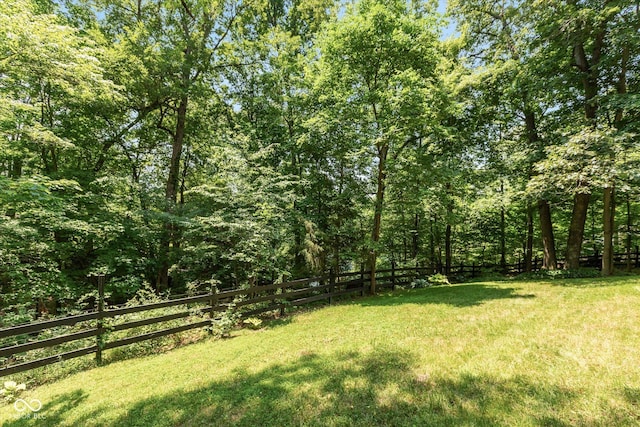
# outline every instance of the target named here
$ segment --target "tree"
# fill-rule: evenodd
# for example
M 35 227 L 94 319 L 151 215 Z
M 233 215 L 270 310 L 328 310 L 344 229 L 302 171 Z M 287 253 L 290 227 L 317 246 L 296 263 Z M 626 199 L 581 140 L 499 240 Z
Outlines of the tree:
M 343 19 L 329 26 L 318 44 L 321 56 L 318 65 L 318 79 L 315 87 L 324 94 L 323 102 L 331 108 L 331 114 L 342 117 L 343 123 L 350 121 L 355 128 L 353 133 L 375 158 L 372 165 L 375 169 L 375 190 L 369 264 L 372 271 L 371 292 L 376 293 L 375 278 L 388 169 L 388 161 L 397 159 L 407 147 L 414 143 L 419 136 L 427 135 L 436 121 L 438 105 L 443 104 L 443 95 L 437 79 L 437 68 L 440 56 L 434 19 L 421 15 L 419 10 L 412 9 L 403 2 L 380 2 L 364 0 L 348 10 Z
M 612 30 L 619 26 L 625 15 L 633 16 L 633 2 L 621 2 L 614 4 L 608 1 L 582 2 L 573 0 L 565 2 L 558 1 L 536 6 L 533 10 L 537 20 L 536 30 L 541 36 L 540 47 L 550 65 L 554 63 L 559 77 L 581 93 L 578 104 L 582 106 L 583 119 L 576 122 L 580 124 L 574 132 L 577 135 L 584 134 L 586 128 L 597 130 L 602 117 L 599 113 L 599 97 L 606 89 L 607 84 L 603 72 L 607 63 L 611 63 L 613 58 L 624 52 L 625 48 L 615 49 L 612 45 Z M 587 181 L 576 182 L 565 259 L 565 269 L 578 268 L 581 251 L 585 224 L 592 189 Z M 605 229 L 612 231 L 614 191 L 614 186 L 610 183 L 605 188 Z M 607 230 L 606 255 L 602 260 L 610 260 L 612 252 L 611 233 Z M 610 262 L 606 261 L 605 274 L 610 273 Z M 574 116 L 567 113 L 565 120 Z

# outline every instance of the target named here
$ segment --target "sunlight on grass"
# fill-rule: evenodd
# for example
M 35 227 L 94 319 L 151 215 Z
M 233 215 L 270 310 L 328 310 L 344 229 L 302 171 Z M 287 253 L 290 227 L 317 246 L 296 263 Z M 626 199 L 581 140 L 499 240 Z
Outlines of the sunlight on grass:
M 0 418 L 6 426 L 49 425 L 171 426 L 178 425 L 310 425 L 314 426 L 387 425 L 638 425 L 640 421 L 640 315 L 640 278 L 617 278 L 539 282 L 477 283 L 399 292 L 303 313 L 258 331 L 241 330 L 228 340 L 203 342 L 158 355 L 124 361 L 70 376 L 64 380 L 27 391 L 27 395 L 44 403 L 38 419 L 21 418 L 11 405 L 0 406 Z

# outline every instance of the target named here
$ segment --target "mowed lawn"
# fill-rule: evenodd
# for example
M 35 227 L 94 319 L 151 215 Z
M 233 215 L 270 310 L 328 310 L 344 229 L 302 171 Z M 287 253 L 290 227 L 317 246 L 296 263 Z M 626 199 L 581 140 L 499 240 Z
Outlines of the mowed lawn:
M 209 426 L 213 425 L 276 426 L 440 426 L 529 426 L 611 426 L 640 425 L 640 278 L 625 278 L 530 282 L 475 283 L 408 291 L 400 291 L 294 315 L 257 331 L 236 331 L 231 339 L 202 342 L 159 355 L 114 363 L 27 391 L 24 399 L 38 398 L 43 405 L 36 418 L 18 414 L 11 404 L 0 406 L 0 420 L 7 426 L 49 425 L 54 426 Z

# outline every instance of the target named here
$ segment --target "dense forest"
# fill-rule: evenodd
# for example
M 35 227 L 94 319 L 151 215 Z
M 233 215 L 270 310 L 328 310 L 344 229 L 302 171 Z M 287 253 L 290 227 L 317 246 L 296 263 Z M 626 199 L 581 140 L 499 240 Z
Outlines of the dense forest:
M 176 294 L 216 286 L 227 287 L 284 280 L 330 269 L 340 271 L 397 265 L 422 265 L 446 272 L 456 263 L 501 264 L 521 261 L 530 269 L 533 258 L 541 259 L 546 269 L 577 268 L 580 255 L 603 253 L 602 274 L 612 274 L 612 253 L 637 251 L 639 214 L 640 128 L 640 2 L 627 0 L 550 0 L 544 1 L 450 0 L 444 17 L 435 1 L 363 0 L 340 3 L 329 0 L 3 0 L 0 4 L 0 310 L 28 315 L 35 309 L 54 311 L 69 307 L 96 292 L 91 276 L 107 275 L 106 289 L 112 301 L 123 301 L 144 286 Z

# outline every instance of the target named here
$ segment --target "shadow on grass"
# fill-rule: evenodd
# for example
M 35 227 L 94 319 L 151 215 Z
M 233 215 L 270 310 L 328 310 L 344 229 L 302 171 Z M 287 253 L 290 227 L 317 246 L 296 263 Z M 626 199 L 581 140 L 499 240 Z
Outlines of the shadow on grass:
M 367 353 L 349 352 L 330 355 L 307 354 L 290 363 L 275 364 L 266 371 L 235 371 L 232 379 L 211 383 L 199 389 L 177 392 L 141 399 L 129 409 L 126 415 L 108 423 L 114 426 L 257 426 L 290 426 L 294 425 L 323 426 L 420 425 L 453 426 L 464 425 L 487 426 L 520 424 L 554 426 L 570 425 L 574 420 L 563 420 L 559 414 L 570 412 L 571 405 L 580 394 L 576 391 L 546 384 L 534 384 L 522 378 L 508 380 L 468 375 L 454 379 L 433 377 L 428 374 L 416 375 L 412 369 L 415 358 L 411 353 L 380 349 Z M 65 420 L 56 416 L 64 407 L 47 408 L 47 426 Z M 602 419 L 602 425 L 620 425 L 619 419 Z M 78 422 L 91 420 L 92 413 Z M 9 426 L 29 425 L 17 422 Z M 68 408 L 77 403 L 69 401 Z
M 573 410 L 577 400 L 585 392 L 542 382 L 533 382 L 523 377 L 504 379 L 489 376 L 463 375 L 456 377 L 440 377 L 415 371 L 415 353 L 380 348 L 369 352 L 342 352 L 325 355 L 308 353 L 291 362 L 274 364 L 268 369 L 258 371 L 236 370 L 229 379 L 209 383 L 198 389 L 182 390 L 151 397 L 142 396 L 122 417 L 114 420 L 108 416 L 109 402 L 79 418 L 65 417 L 66 412 L 80 405 L 80 411 L 87 395 L 81 389 L 59 396 L 45 405 L 40 413 L 47 417 L 39 420 L 18 419 L 3 425 L 10 427 L 72 425 L 149 426 L 367 426 L 375 425 L 396 426 L 428 425 L 433 426 L 455 426 L 538 425 L 543 426 L 596 425 L 634 425 L 638 418 L 629 418 L 629 405 L 626 409 L 602 407 L 598 414 L 589 414 L 587 419 L 580 419 Z M 637 393 L 636 389 L 626 391 L 632 404 L 636 402 Z M 108 424 L 101 422 L 103 414 L 109 419 Z M 114 390 L 115 395 L 127 390 Z
M 519 289 L 513 288 L 497 287 L 484 284 L 464 284 L 466 285 L 442 286 L 425 289 L 413 290 L 386 295 L 382 298 L 367 298 L 358 302 L 362 306 L 390 306 L 408 304 L 446 304 L 457 307 L 467 307 L 479 305 L 487 301 L 503 299 L 526 299 L 536 297 L 532 294 L 518 294 Z
M 3 427 L 31 426 L 35 425 L 40 426 L 44 425 L 49 426 L 54 426 L 61 425 L 66 418 L 65 415 L 68 411 L 82 404 L 87 399 L 87 395 L 81 388 L 55 397 L 49 401 L 41 400 L 42 406 L 37 412 L 33 412 L 23 406 L 18 406 L 24 410 L 21 412 L 16 411 L 13 419 L 5 420 L 2 424 Z M 84 424 L 94 417 L 95 414 L 88 414 L 78 421 Z M 35 406 L 32 398 L 24 399 Z

